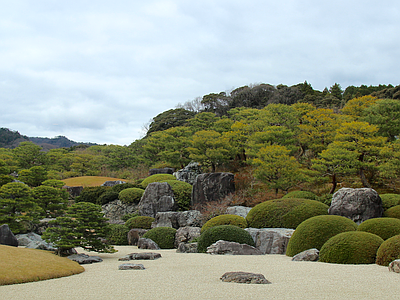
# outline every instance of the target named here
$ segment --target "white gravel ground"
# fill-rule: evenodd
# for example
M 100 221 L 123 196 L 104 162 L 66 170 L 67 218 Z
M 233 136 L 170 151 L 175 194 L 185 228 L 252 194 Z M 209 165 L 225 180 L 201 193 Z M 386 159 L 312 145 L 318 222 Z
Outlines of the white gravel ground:
M 17 299 L 83 299 L 181 299 L 309 299 L 392 299 L 400 299 L 400 274 L 389 272 L 387 267 L 375 265 L 342 265 L 313 262 L 292 262 L 290 257 L 281 255 L 245 256 L 226 256 L 202 254 L 182 254 L 172 250 L 140 250 L 132 246 L 117 246 L 118 252 L 114 254 L 105 254 L 87 253 L 91 255 L 100 255 L 104 262 L 84 266 L 86 271 L 80 274 L 62 278 L 16 285 L 0 286 L 0 300 Z M 224 273 L 231 271 L 243 271 L 263 274 L 272 284 L 240 284 L 223 282 L 219 279 Z M 152 261 L 129 261 L 133 263 L 142 263 L 146 270 L 118 270 L 118 266 L 123 263 L 117 259 L 132 252 L 156 252 L 161 254 L 162 258 Z

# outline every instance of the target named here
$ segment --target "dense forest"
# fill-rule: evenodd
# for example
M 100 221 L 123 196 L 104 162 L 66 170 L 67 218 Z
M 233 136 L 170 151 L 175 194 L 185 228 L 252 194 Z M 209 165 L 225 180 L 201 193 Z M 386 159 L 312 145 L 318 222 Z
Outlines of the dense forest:
M 238 190 L 246 191 L 239 196 L 245 198 L 255 197 L 261 189 L 267 189 L 274 193 L 284 193 L 295 189 L 310 190 L 320 194 L 332 193 L 339 187 L 372 187 L 379 190 L 396 192 L 399 188 L 400 160 L 400 86 L 389 85 L 348 87 L 343 91 L 338 83 L 322 91 L 314 90 L 309 83 L 305 82 L 294 86 L 261 84 L 241 87 L 230 92 L 212 93 L 177 106 L 154 117 L 144 138 L 132 142 L 129 146 L 107 145 L 61 144 L 59 148 L 40 147 L 34 139 L 28 139 L 16 132 L 2 128 L 0 138 L 0 157 L 1 185 L 10 180 L 9 174 L 39 166 L 44 167 L 48 178 L 61 180 L 66 178 L 87 175 L 100 175 L 135 180 L 146 176 L 149 168 L 166 167 L 180 169 L 192 161 L 200 162 L 204 172 L 227 171 L 235 173 Z M 11 137 L 3 138 L 7 130 Z M 65 143 L 67 138 L 57 137 Z M 45 144 L 51 144 L 51 139 L 47 139 Z

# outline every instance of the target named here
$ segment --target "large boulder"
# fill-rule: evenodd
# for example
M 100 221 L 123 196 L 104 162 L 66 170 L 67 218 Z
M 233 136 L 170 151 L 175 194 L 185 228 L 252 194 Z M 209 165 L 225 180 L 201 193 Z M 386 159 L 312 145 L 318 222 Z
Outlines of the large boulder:
M 209 254 L 216 254 L 223 255 L 227 254 L 232 255 L 263 255 L 263 253 L 258 249 L 252 246 L 246 244 L 242 244 L 234 242 L 220 240 L 208 247 L 206 252 Z
M 172 168 L 157 168 L 153 169 L 150 169 L 149 172 L 149 176 L 157 174 L 171 174 L 171 176 L 174 172 L 174 169 Z
M 179 253 L 198 253 L 197 246 L 198 245 L 197 242 L 189 243 L 185 243 L 183 242 L 179 244 L 176 252 Z
M 138 205 L 139 214 L 142 216 L 147 216 L 155 218 L 158 212 L 162 212 L 175 211 L 179 208 L 174 198 L 174 194 L 172 188 L 168 183 L 164 182 L 154 182 L 149 184 L 148 184 L 142 197 Z
M 297 255 L 293 256 L 292 261 L 314 261 L 314 262 L 319 260 L 319 250 L 315 248 L 312 248 L 299 253 Z
M 200 212 L 196 210 L 189 210 L 191 211 L 175 212 L 158 212 L 156 215 L 155 220 L 152 224 L 152 228 L 159 227 L 169 227 L 177 229 L 181 227 L 191 226 L 194 227 L 199 227 L 201 224 L 201 218 L 202 216 Z
M 140 238 L 137 245 L 138 249 L 144 249 L 155 250 L 159 250 L 160 248 L 153 240 L 146 238 Z
M 115 181 L 106 181 L 100 186 L 112 187 L 119 184 L 123 184 L 127 182 L 124 181 L 119 180 Z
M 108 223 L 115 224 L 124 224 L 124 221 L 121 219 L 124 215 L 133 213 L 137 211 L 138 206 L 133 203 L 125 203 L 120 200 L 116 200 L 112 201 L 104 205 L 102 205 L 102 211 L 105 217 L 109 219 Z
M 355 189 L 351 188 L 342 188 L 333 195 L 331 205 L 328 211 L 329 215 L 338 215 L 346 217 L 354 221 L 355 223 L 360 224 L 367 219 L 376 218 L 382 217 L 383 213 L 383 208 L 381 199 L 376 191 L 370 188 L 359 188 Z
M 192 185 L 194 184 L 195 180 L 198 175 L 202 174 L 201 168 L 199 163 L 195 162 L 191 162 L 184 168 L 178 171 L 173 174 L 177 179 L 178 180 L 186 182 Z
M 137 246 L 139 239 L 149 230 L 144 229 L 134 228 L 128 232 L 128 237 L 127 235 L 128 240 L 128 244 L 130 245 Z
M 255 228 L 246 228 L 245 230 L 251 235 L 255 243 L 257 249 L 258 249 L 264 254 L 285 254 L 286 252 L 288 242 L 294 231 L 293 229 L 279 228 L 263 228 L 259 229 Z
M 33 232 L 29 232 L 31 233 L 24 234 L 20 234 L 16 235 L 17 241 L 18 239 L 18 244 L 19 246 L 23 246 L 27 248 L 36 249 L 42 250 L 55 251 L 56 249 L 53 244 L 49 243 L 48 243 L 41 238 L 41 236 Z
M 182 227 L 177 230 L 175 236 L 175 246 L 177 249 L 181 242 L 182 243 L 188 243 L 200 236 L 201 232 L 201 228 L 200 227 L 196 227 L 184 226 L 186 227 Z
M 8 225 L 9 224 L 4 224 L 0 226 L 0 244 L 5 245 L 11 246 L 18 247 L 18 241 L 17 239 L 10 229 Z
M 234 175 L 235 174 L 222 172 L 220 173 L 207 173 L 198 175 L 193 185 L 191 203 L 191 205 L 203 204 L 208 202 L 215 201 L 219 200 L 232 193 L 235 192 Z
M 247 215 L 252 208 L 251 207 L 239 206 L 231 206 L 233 207 L 228 207 L 226 211 L 226 214 L 229 214 L 241 216 L 241 217 L 246 218 Z

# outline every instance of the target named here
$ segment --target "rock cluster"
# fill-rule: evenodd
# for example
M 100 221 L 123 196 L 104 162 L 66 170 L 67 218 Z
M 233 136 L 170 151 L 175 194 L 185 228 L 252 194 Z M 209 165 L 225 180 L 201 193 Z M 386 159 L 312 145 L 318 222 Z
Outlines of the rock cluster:
M 56 249 L 53 244 L 48 243 L 42 239 L 40 235 L 36 234 L 37 233 L 29 232 L 31 233 L 24 234 L 20 234 L 16 235 L 17 241 L 18 239 L 18 244 L 19 246 L 23 246 L 27 248 L 38 249 L 42 250 L 55 251 Z

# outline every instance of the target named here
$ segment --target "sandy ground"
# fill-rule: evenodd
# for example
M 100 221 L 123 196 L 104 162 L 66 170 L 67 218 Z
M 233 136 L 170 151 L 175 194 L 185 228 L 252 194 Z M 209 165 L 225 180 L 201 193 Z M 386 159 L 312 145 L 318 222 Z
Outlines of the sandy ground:
M 152 261 L 129 261 L 133 263 L 142 263 L 146 270 L 118 270 L 118 266 L 123 263 L 117 259 L 132 252 L 150 252 L 146 250 L 140 250 L 132 246 L 116 246 L 119 252 L 112 254 L 97 254 L 103 258 L 103 262 L 84 266 L 86 271 L 80 274 L 62 278 L 16 285 L 0 286 L 0 300 L 15 299 L 159 299 L 393 299 L 400 299 L 400 274 L 389 272 L 387 267 L 375 265 L 342 265 L 313 262 L 292 262 L 290 257 L 282 255 L 245 256 L 195 254 L 182 254 L 172 250 L 151 251 L 162 254 L 162 258 Z M 221 282 L 220 278 L 224 273 L 231 271 L 243 271 L 263 274 L 273 284 L 242 284 Z M 88 255 L 98 255 L 93 252 Z

